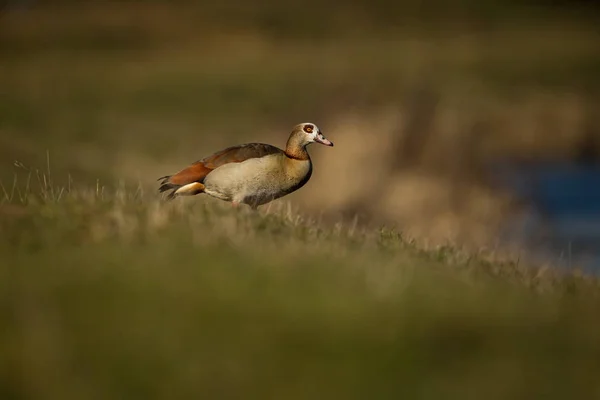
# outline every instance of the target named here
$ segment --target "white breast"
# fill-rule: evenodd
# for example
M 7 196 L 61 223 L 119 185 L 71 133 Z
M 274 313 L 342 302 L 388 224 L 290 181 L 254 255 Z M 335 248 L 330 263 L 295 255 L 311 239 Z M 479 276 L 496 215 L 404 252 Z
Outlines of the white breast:
M 272 154 L 265 157 L 249 159 L 240 163 L 232 163 L 226 164 L 216 169 L 207 175 L 204 182 L 205 187 L 205 193 L 224 200 L 247 203 L 264 204 L 274 199 L 282 196 L 296 189 L 298 184 L 305 179 L 310 172 L 310 161 L 298 162 L 300 168 L 291 168 L 284 154 Z

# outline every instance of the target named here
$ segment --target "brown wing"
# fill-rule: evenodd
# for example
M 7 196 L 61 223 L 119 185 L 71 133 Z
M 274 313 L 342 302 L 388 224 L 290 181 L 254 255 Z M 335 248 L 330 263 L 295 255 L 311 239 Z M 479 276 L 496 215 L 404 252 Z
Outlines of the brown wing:
M 270 154 L 283 153 L 283 150 L 271 145 L 260 143 L 252 143 L 230 147 L 225 149 L 194 163 L 188 167 L 171 176 L 165 176 L 158 179 L 162 183 L 159 189 L 160 193 L 170 189 L 176 189 L 184 185 L 195 182 L 202 183 L 205 177 L 213 170 L 225 164 L 236 162 L 241 162 L 249 159 L 262 157 Z
M 222 165 L 233 162 L 241 162 L 250 159 L 263 157 L 270 154 L 283 153 L 283 150 L 271 145 L 260 143 L 251 143 L 227 148 L 203 159 L 197 163 L 203 163 L 207 168 L 214 169 Z

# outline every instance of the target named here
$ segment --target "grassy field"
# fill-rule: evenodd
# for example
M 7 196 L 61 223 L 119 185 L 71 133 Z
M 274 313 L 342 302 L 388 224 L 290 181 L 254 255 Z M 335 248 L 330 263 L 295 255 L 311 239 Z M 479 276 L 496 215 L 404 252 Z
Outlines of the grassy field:
M 600 288 L 596 280 L 494 259 L 491 254 L 467 254 L 451 247 L 429 248 L 390 229 L 370 230 L 348 224 L 329 225 L 306 219 L 289 205 L 280 204 L 256 213 L 207 199 L 162 203 L 155 195 L 127 187 L 114 191 L 99 187 L 54 189 L 42 179 L 41 190 L 34 179 L 28 196 L 17 191 L 0 205 L 0 397 L 4 399 L 209 398 L 305 398 L 524 399 L 597 398 L 600 394 L 600 318 Z
M 444 1 L 410 2 L 365 1 L 339 2 L 216 2 L 38 2 L 0 11 L 0 399 L 226 398 L 525 399 L 600 398 L 600 289 L 596 279 L 527 264 L 517 256 L 505 257 L 495 241 L 495 229 L 511 212 L 505 194 L 484 183 L 485 163 L 500 157 L 575 157 L 581 138 L 600 127 L 597 111 L 600 97 L 597 12 L 558 8 L 541 10 L 533 3 L 463 0 L 450 7 Z M 309 120 L 317 124 L 336 145 L 333 149 L 310 148 L 316 170 L 305 188 L 254 213 L 203 197 L 163 203 L 156 192 L 156 179 L 225 146 L 256 140 L 282 146 L 293 124 Z

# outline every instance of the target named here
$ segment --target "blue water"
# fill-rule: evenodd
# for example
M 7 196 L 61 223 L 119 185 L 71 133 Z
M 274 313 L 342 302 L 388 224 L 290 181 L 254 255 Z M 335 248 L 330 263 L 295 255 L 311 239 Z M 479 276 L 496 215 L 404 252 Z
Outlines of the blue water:
M 495 177 L 500 184 L 511 191 L 517 198 L 530 205 L 530 210 L 526 215 L 517 217 L 507 222 L 507 232 L 513 235 L 534 252 L 561 267 L 578 266 L 589 272 L 600 273 L 600 164 L 555 163 L 539 163 L 523 165 L 501 165 L 494 168 Z

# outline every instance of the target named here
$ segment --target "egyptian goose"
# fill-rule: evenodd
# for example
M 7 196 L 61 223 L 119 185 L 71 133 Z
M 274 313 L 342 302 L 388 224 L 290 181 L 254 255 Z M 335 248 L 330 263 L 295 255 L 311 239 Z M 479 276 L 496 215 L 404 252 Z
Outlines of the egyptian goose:
M 183 195 L 193 195 L 204 193 L 222 200 L 232 202 L 234 206 L 244 203 L 255 209 L 259 206 L 286 195 L 302 187 L 310 179 L 312 172 L 312 164 L 306 146 L 314 142 L 333 147 L 333 142 L 326 139 L 318 127 L 312 123 L 303 123 L 295 126 L 288 139 L 285 150 L 264 143 L 251 143 L 227 148 L 192 164 L 175 174 L 159 178 L 161 185 L 158 191 L 163 192 L 170 190 L 169 199 Z

